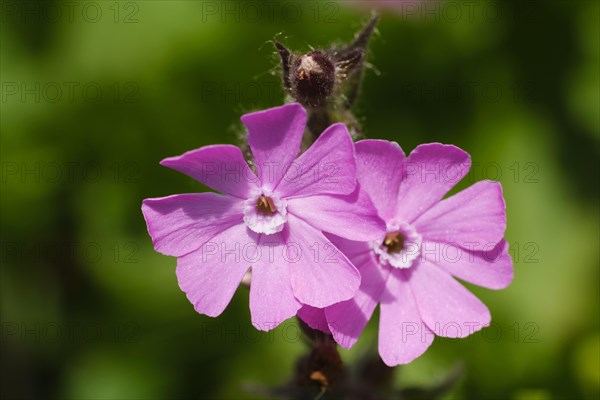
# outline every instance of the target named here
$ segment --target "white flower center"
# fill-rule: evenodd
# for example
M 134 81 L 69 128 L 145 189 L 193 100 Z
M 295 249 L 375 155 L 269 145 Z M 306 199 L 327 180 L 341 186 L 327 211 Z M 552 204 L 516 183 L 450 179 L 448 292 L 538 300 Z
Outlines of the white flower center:
M 287 203 L 272 192 L 265 190 L 257 190 L 252 193 L 250 198 L 244 202 L 244 221 L 248 228 L 257 233 L 266 235 L 277 233 L 282 231 L 287 220 Z
M 411 225 L 404 223 L 388 225 L 388 232 L 382 241 L 377 241 L 371 242 L 372 249 L 378 257 L 380 262 L 391 266 L 395 268 L 410 268 L 413 264 L 414 260 L 419 256 L 421 249 L 422 238 Z

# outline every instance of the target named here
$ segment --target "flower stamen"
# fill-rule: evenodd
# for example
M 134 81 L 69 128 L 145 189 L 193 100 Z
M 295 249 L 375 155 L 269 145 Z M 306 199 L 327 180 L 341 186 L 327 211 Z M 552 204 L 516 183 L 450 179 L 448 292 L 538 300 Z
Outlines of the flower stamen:
M 387 252 L 393 254 L 399 253 L 404 250 L 405 241 L 406 239 L 404 235 L 400 232 L 391 232 L 386 234 L 383 242 L 383 246 L 387 248 Z
M 377 256 L 381 264 L 390 266 L 396 268 L 410 268 L 421 253 L 422 238 L 410 224 L 404 223 L 387 223 L 388 231 L 382 240 L 375 241 L 371 242 L 372 249 Z
M 272 199 L 271 198 L 264 195 L 261 195 L 258 199 L 256 204 L 257 210 L 260 213 L 266 215 L 272 215 L 276 213 L 277 209 Z
M 270 191 L 264 191 L 260 189 L 253 192 L 250 196 L 244 203 L 244 221 L 250 230 L 256 233 L 263 234 L 274 234 L 282 231 L 287 220 L 287 203 L 278 196 Z

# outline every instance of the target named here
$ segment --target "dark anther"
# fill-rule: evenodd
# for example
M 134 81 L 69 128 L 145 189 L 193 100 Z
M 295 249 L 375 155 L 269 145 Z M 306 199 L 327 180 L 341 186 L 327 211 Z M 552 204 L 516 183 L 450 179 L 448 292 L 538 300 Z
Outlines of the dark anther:
M 263 195 L 261 195 L 258 200 L 257 203 L 257 209 L 259 213 L 271 215 L 276 213 L 277 210 L 273 201 L 270 197 L 267 197 Z
M 401 252 L 404 248 L 405 238 L 403 234 L 399 232 L 394 232 L 390 233 L 387 233 L 383 242 L 383 244 L 387 249 L 388 253 L 397 253 Z

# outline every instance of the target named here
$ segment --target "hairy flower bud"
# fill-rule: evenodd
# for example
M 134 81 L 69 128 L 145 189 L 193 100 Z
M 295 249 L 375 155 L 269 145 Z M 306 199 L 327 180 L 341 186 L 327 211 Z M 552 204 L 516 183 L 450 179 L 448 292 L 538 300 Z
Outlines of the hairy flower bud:
M 308 109 L 308 128 L 311 133 L 310 137 L 313 142 L 326 127 L 335 122 L 345 122 L 349 127 L 353 135 L 360 133 L 360 128 L 356 118 L 352 115 L 351 110 L 359 94 L 369 40 L 375 29 L 378 18 L 375 14 L 350 44 L 340 47 L 335 47 L 324 50 L 316 50 L 300 55 L 293 53 L 278 41 L 273 42 L 281 59 L 283 86 L 290 100 L 299 102 Z
M 335 74 L 335 65 L 332 59 L 327 55 L 320 51 L 313 51 L 295 59 L 290 72 L 290 81 L 294 96 L 300 103 L 315 107 L 323 104 L 333 92 L 336 77 Z

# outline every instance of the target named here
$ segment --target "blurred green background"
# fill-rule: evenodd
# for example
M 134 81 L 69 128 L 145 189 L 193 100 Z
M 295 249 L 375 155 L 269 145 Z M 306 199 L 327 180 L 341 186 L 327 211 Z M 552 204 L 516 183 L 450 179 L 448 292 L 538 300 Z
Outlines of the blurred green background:
M 158 165 L 161 159 L 211 143 L 236 143 L 240 114 L 282 104 L 277 57 L 268 41 L 276 37 L 297 52 L 349 41 L 370 15 L 365 2 L 210 2 L 162 1 L 35 2 L 1 1 L 1 156 L 2 162 L 1 231 L 1 393 L 3 398 L 143 399 L 168 398 L 253 398 L 241 388 L 247 383 L 279 385 L 292 376 L 294 361 L 308 349 L 292 319 L 270 333 L 256 332 L 249 322 L 248 289 L 240 288 L 225 313 L 216 320 L 196 314 L 175 281 L 175 259 L 154 253 L 140 209 L 143 198 L 205 190 L 197 182 Z M 599 70 L 600 7 L 598 1 L 473 2 L 382 4 L 382 18 L 372 44 L 361 98 L 355 110 L 368 136 L 398 141 L 406 152 L 423 142 L 450 142 L 470 152 L 475 166 L 460 188 L 482 179 L 497 179 L 503 184 L 508 210 L 508 236 L 515 264 L 515 281 L 508 289 L 497 292 L 469 286 L 493 312 L 493 326 L 465 340 L 438 339 L 424 356 L 395 372 L 398 387 L 439 382 L 456 363 L 464 362 L 465 374 L 448 398 L 533 399 L 598 398 L 600 389 L 599 277 Z M 349 362 L 376 348 L 376 317 L 356 347 L 341 354 Z

